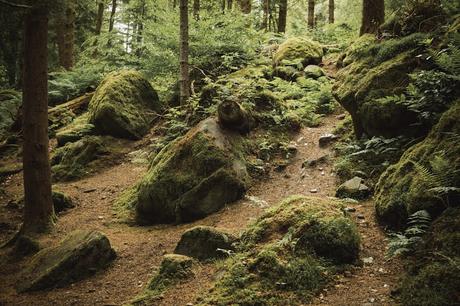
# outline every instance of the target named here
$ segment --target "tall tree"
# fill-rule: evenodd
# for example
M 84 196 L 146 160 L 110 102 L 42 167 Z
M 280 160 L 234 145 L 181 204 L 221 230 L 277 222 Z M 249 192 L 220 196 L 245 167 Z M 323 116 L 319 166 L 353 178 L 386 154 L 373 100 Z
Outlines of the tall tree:
M 384 0 L 363 0 L 362 13 L 362 22 L 360 31 L 360 35 L 367 33 L 377 34 L 379 30 L 380 25 L 384 23 L 385 13 L 385 7 Z
M 193 0 L 193 15 L 195 19 L 195 20 L 199 20 L 200 18 L 200 0 Z
M 98 8 L 96 20 L 95 34 L 98 35 L 102 34 L 101 33 L 102 26 L 103 22 L 103 18 L 105 7 L 105 5 L 104 0 L 99 0 L 98 4 Z
M 328 19 L 330 24 L 333 24 L 335 21 L 335 13 L 334 15 L 335 7 L 335 1 L 333 0 L 329 0 L 329 17 Z
M 239 0 L 239 4 L 242 12 L 246 14 L 249 14 L 251 11 L 251 0 Z
M 315 13 L 315 0 L 308 0 L 308 27 L 310 28 L 314 28 L 315 24 L 315 19 L 314 21 Z
M 116 12 L 117 6 L 117 0 L 112 0 L 111 11 L 109 22 L 109 32 L 111 32 L 113 30 L 114 26 Z
M 47 85 L 48 53 L 47 46 L 48 24 L 48 8 L 41 5 L 36 5 L 28 11 L 25 20 L 25 32 L 23 91 L 23 142 L 24 216 L 22 233 L 39 233 L 47 231 L 53 226 L 55 217 L 51 194 L 51 181 L 49 157 L 48 120 L 48 92 Z
M 262 22 L 261 29 L 266 30 L 268 30 L 269 26 L 269 22 L 270 6 L 270 0 L 263 0 L 262 5 L 263 3 L 263 18 Z
M 233 0 L 227 0 L 227 10 L 229 10 L 229 11 L 233 9 Z
M 188 7 L 188 0 L 180 0 L 180 50 L 180 76 L 179 80 L 180 86 L 180 101 L 181 105 L 185 104 L 190 95 L 189 67 L 188 59 L 189 55 L 189 36 Z
M 76 17 L 75 4 L 74 0 L 69 0 L 65 2 L 64 13 L 59 12 L 57 15 L 57 23 L 56 27 L 57 33 L 57 39 L 59 62 L 60 66 L 61 66 L 67 70 L 69 70 L 73 67 L 74 63 L 74 52 L 75 30 L 75 21 Z
M 287 0 L 280 0 L 279 7 L 278 26 L 278 32 L 280 33 L 284 33 L 286 30 L 287 9 Z

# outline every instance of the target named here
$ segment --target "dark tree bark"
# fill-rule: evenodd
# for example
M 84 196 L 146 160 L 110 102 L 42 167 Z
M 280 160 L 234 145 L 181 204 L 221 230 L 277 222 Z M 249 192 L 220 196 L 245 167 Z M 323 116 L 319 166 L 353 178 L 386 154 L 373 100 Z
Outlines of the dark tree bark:
M 111 32 L 113 30 L 114 26 L 116 12 L 117 4 L 117 0 L 112 0 L 112 4 L 110 17 L 109 22 L 109 32 Z
M 137 31 L 137 42 L 139 46 L 142 44 L 143 39 L 144 21 L 145 10 L 146 8 L 145 0 L 142 0 L 141 2 L 140 15 L 138 19 L 137 28 L 136 33 Z
M 41 233 L 47 231 L 53 226 L 55 217 L 51 194 L 51 181 L 49 157 L 48 119 L 47 67 L 47 54 L 48 13 L 47 8 L 41 6 L 32 8 L 28 13 L 25 20 L 24 76 L 23 85 L 23 152 L 24 184 L 24 219 L 22 233 Z
M 200 18 L 200 0 L 193 0 L 193 15 L 195 19 L 195 20 L 199 20 Z
M 240 7 L 242 12 L 246 14 L 252 13 L 251 12 L 251 0 L 239 0 Z
M 263 18 L 261 26 L 261 29 L 266 30 L 268 30 L 269 26 L 270 5 L 270 0 L 263 0 Z
M 227 10 L 231 11 L 233 8 L 233 0 L 227 0 Z
M 367 33 L 378 34 L 379 29 L 380 25 L 384 23 L 385 13 L 385 9 L 384 0 L 363 0 L 362 15 L 362 22 L 360 31 L 360 35 Z
M 68 70 L 72 69 L 74 62 L 74 51 L 75 29 L 75 17 L 76 19 L 75 5 L 74 1 L 68 1 L 65 10 L 64 14 L 59 14 L 57 21 L 57 41 L 58 47 L 59 65 Z
M 223 15 L 225 12 L 226 4 L 226 0 L 221 0 L 221 8 Z
M 314 28 L 315 24 L 314 16 L 315 14 L 315 1 L 313 0 L 308 0 L 308 27 L 310 28 Z
M 278 32 L 280 33 L 284 33 L 286 30 L 287 9 L 287 0 L 280 0 L 279 8 L 278 27 Z
M 104 1 L 100 0 L 98 4 L 98 10 L 97 14 L 96 23 L 95 34 L 100 36 L 103 23 L 103 16 L 105 8 Z
M 181 105 L 185 105 L 190 95 L 189 67 L 188 59 L 189 55 L 189 51 L 188 14 L 188 0 L 180 0 L 180 76 L 179 80 L 180 84 L 180 101 Z
M 334 15 L 335 7 L 335 1 L 333 0 L 329 0 L 329 23 L 332 24 L 335 22 L 335 13 Z

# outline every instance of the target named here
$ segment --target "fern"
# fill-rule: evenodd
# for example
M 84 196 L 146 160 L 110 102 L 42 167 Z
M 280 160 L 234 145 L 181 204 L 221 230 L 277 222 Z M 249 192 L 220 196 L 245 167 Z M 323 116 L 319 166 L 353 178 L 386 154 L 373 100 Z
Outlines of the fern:
M 409 216 L 407 224 L 408 226 L 404 233 L 398 233 L 392 234 L 389 242 L 388 247 L 387 253 L 389 257 L 402 256 L 406 256 L 411 254 L 415 251 L 416 247 L 420 245 L 423 241 L 423 237 L 426 233 L 431 223 L 432 219 L 429 213 L 425 210 L 420 210 Z
M 433 55 L 436 63 L 441 69 L 448 73 L 452 75 L 460 75 L 460 47 L 455 45 L 451 44 L 447 47 L 449 48 L 444 49 Z

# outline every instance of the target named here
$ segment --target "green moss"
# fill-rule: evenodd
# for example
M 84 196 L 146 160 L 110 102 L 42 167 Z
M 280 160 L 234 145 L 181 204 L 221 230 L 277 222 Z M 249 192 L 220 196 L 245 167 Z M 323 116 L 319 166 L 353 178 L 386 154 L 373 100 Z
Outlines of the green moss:
M 359 239 L 356 228 L 349 219 L 345 217 L 342 211 L 340 202 L 336 200 L 295 196 L 287 199 L 268 211 L 262 216 L 243 233 L 237 253 L 222 263 L 223 276 L 216 282 L 213 288 L 200 299 L 198 305 L 295 305 L 306 303 L 329 281 L 330 277 L 337 268 L 336 264 L 341 264 L 356 260 L 359 249 Z
M 162 106 L 159 101 L 157 94 L 150 84 L 139 72 L 133 71 L 121 71 L 109 74 L 101 83 L 97 89 L 89 105 L 89 123 L 93 124 L 98 133 L 121 138 L 138 139 L 145 135 L 149 129 L 155 113 L 162 112 Z
M 56 137 L 58 146 L 62 146 L 70 142 L 74 142 L 79 140 L 85 136 L 95 134 L 95 128 L 93 124 L 88 123 L 89 117 L 89 113 L 86 113 L 76 118 L 68 125 L 56 131 Z
M 175 285 L 181 281 L 191 277 L 194 275 L 192 269 L 193 260 L 186 256 L 171 254 L 167 254 L 162 261 L 159 272 L 150 280 L 145 290 L 128 305 L 150 305 L 161 298 L 164 292 L 170 287 Z
M 309 64 L 320 64 L 323 54 L 323 50 L 322 46 L 318 43 L 305 38 L 294 37 L 288 39 L 280 45 L 278 49 L 273 58 L 275 65 L 279 65 L 290 64 L 298 60 L 305 66 Z
M 239 199 L 243 194 L 248 182 L 247 174 L 241 151 L 241 137 L 230 132 L 226 132 L 220 128 L 215 119 L 211 118 L 202 122 L 183 137 L 175 141 L 166 147 L 155 157 L 147 174 L 137 185 L 134 192 L 130 191 L 130 195 L 123 200 L 136 208 L 137 221 L 141 223 L 162 223 L 191 221 L 205 216 L 218 210 L 225 205 Z M 119 202 L 119 207 L 128 205 Z
M 429 190 L 434 187 L 451 187 L 460 185 L 460 178 L 458 170 L 460 166 L 460 148 L 458 144 L 458 136 L 460 132 L 460 102 L 457 101 L 442 117 L 425 140 L 415 145 L 406 151 L 397 164 L 391 166 L 382 174 L 376 187 L 376 214 L 380 221 L 397 228 L 404 226 L 408 215 L 425 208 L 435 216 L 446 207 L 442 197 Z
M 101 233 L 94 231 L 74 231 L 62 241 L 59 245 L 44 249 L 35 255 L 25 267 L 21 274 L 22 281 L 18 283 L 18 292 L 41 290 L 56 287 L 61 287 L 82 279 L 107 266 L 115 257 L 115 252 L 111 247 L 108 238 Z

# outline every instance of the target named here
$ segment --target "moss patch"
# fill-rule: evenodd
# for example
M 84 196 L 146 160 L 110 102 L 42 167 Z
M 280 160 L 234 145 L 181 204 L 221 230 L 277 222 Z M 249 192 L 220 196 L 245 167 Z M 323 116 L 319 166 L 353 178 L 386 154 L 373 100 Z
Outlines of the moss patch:
M 280 45 L 273 58 L 275 65 L 284 65 L 301 64 L 304 66 L 311 64 L 318 64 L 321 62 L 323 54 L 323 50 L 322 46 L 318 43 L 313 41 L 306 38 L 293 37 L 288 39 Z
M 425 140 L 415 145 L 405 152 L 398 163 L 389 167 L 381 176 L 376 187 L 376 213 L 379 220 L 388 225 L 398 228 L 405 226 L 407 216 L 419 210 L 425 209 L 435 216 L 445 209 L 448 203 L 456 203 L 460 196 L 455 192 L 441 195 L 432 188 L 460 186 L 460 149 L 458 145 L 460 130 L 460 101 L 457 101 L 442 117 Z
M 359 250 L 359 238 L 357 230 L 351 220 L 346 217 L 341 209 L 341 203 L 337 200 L 294 196 L 283 201 L 277 206 L 269 210 L 244 232 L 236 254 L 232 256 L 222 264 L 223 274 L 222 278 L 216 282 L 213 289 L 198 300 L 198 305 L 229 305 L 233 304 L 248 305 L 294 305 L 308 302 L 314 294 L 328 282 L 332 273 L 341 265 L 354 262 L 357 258 Z
M 89 123 L 93 124 L 97 132 L 104 135 L 110 135 L 115 137 L 131 139 L 139 139 L 146 134 L 150 127 L 155 113 L 161 112 L 162 108 L 157 94 L 150 84 L 139 72 L 133 71 L 120 71 L 109 74 L 101 83 L 97 89 L 89 105 Z

